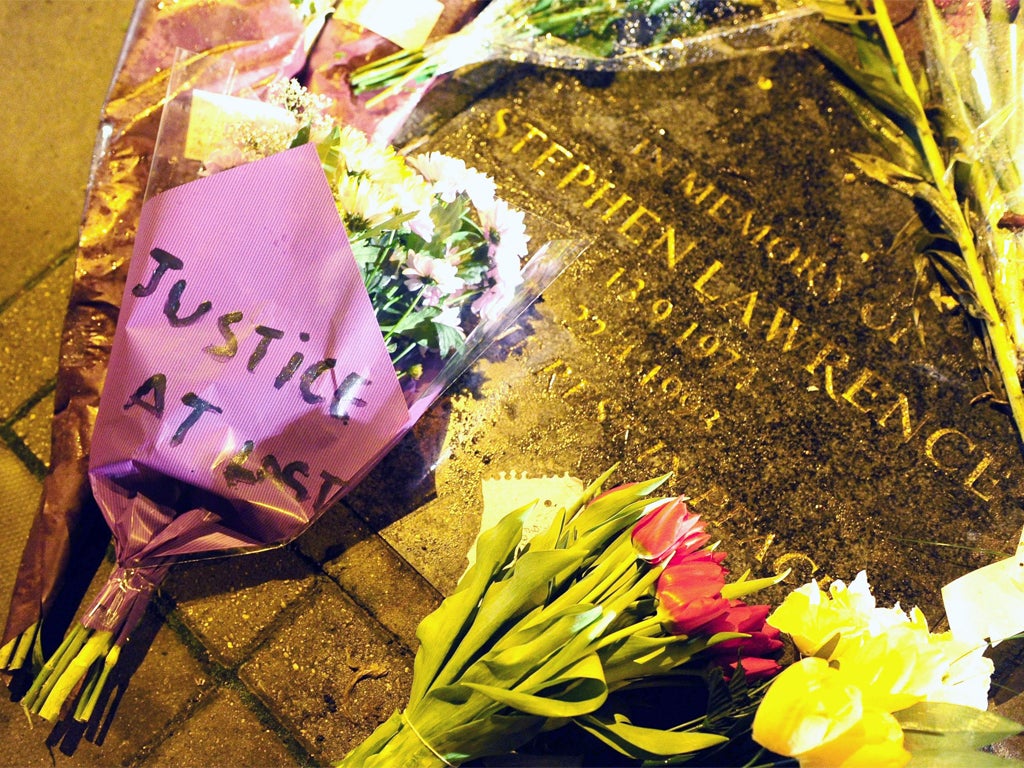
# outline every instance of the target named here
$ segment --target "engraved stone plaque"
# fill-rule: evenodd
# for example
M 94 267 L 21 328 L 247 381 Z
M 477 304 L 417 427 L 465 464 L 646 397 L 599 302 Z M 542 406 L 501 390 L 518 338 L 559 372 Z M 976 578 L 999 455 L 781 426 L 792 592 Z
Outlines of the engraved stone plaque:
M 788 589 L 814 577 L 851 579 L 866 567 L 880 602 L 919 605 L 934 622 L 942 616 L 939 589 L 949 580 L 1012 552 L 1021 524 L 1021 453 L 1009 416 L 993 403 L 969 321 L 900 233 L 915 212 L 905 199 L 855 173 L 846 152 L 873 150 L 869 137 L 831 86 L 832 77 L 812 54 L 793 51 L 674 72 L 586 75 L 519 68 L 437 129 L 425 146 L 455 155 L 495 177 L 505 198 L 544 219 L 536 241 L 568 232 L 592 238 L 591 246 L 475 370 L 425 425 L 348 500 L 441 591 L 449 591 L 465 565 L 461 545 L 473 541 L 482 479 L 513 471 L 592 478 L 617 461 L 620 482 L 673 472 L 669 490 L 687 494 L 726 548 L 735 573 L 749 567 L 758 577 L 791 568 Z M 433 498 L 396 491 L 413 460 L 435 469 Z

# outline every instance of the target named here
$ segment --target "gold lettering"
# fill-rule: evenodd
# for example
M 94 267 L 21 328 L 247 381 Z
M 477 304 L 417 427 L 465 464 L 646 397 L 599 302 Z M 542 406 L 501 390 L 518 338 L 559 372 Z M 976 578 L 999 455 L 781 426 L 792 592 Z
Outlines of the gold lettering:
M 613 410 L 616 414 L 620 410 L 617 403 L 615 403 L 606 399 L 601 399 L 597 405 L 597 410 L 598 414 L 597 418 L 598 422 L 603 422 L 614 416 Z
M 528 128 L 528 133 L 511 148 L 511 153 L 515 154 L 522 150 L 524 147 L 531 139 L 539 137 L 546 140 L 548 138 L 546 133 L 530 123 L 524 123 Z
M 641 385 L 645 385 L 651 382 L 655 376 L 659 373 L 662 368 L 661 364 L 657 364 L 649 371 L 643 376 L 640 382 Z
M 791 563 L 795 562 L 803 562 L 810 566 L 810 574 L 814 573 L 818 570 L 818 566 L 809 556 L 799 553 L 786 553 L 775 559 L 773 563 L 773 570 L 776 575 L 781 574 L 784 569 Z
M 985 493 L 980 489 L 976 487 L 977 482 L 982 476 L 994 463 L 994 457 L 985 453 L 982 459 L 975 467 L 964 481 L 963 485 L 968 490 L 976 495 L 984 501 L 991 501 L 994 495 L 993 493 Z M 991 485 L 993 492 L 1002 478 L 998 477 L 992 478 L 991 475 L 988 479 Z
M 698 327 L 698 323 L 694 322 L 691 322 L 687 329 L 673 340 L 674 345 L 681 347 L 686 340 L 693 334 Z
M 762 563 L 776 536 L 774 533 L 769 533 L 761 547 L 758 550 L 755 555 L 756 562 Z
M 824 385 L 826 393 L 832 400 L 837 402 L 837 398 L 834 386 L 834 370 L 832 365 L 829 364 L 825 366 L 824 373 Z
M 748 236 L 751 232 L 751 226 L 754 213 L 752 210 L 747 212 L 741 230 L 741 235 Z M 764 225 L 759 230 L 749 242 L 753 244 L 757 244 L 767 236 L 771 230 L 771 226 Z
M 584 171 L 588 174 L 585 179 L 576 183 L 584 187 L 592 186 L 596 178 L 596 173 L 590 166 L 581 162 L 576 165 L 574 169 L 565 175 L 559 182 L 555 188 L 561 189 L 576 180 Z
M 548 148 L 536 158 L 531 165 L 531 169 L 537 170 L 538 175 L 544 176 L 545 171 L 540 168 L 545 163 L 549 163 L 556 165 L 558 161 L 553 155 L 559 152 L 567 158 L 572 158 L 573 154 L 569 149 L 555 142 L 551 142 Z
M 562 394 L 562 399 L 568 398 L 573 395 L 584 390 L 587 386 L 587 382 L 585 379 L 581 379 L 579 382 L 568 389 Z
M 721 340 L 710 334 L 706 334 L 698 340 L 697 345 L 700 350 L 699 358 L 707 358 L 713 355 L 717 351 L 721 344 Z
M 675 399 L 683 393 L 684 385 L 681 379 L 674 375 L 670 375 L 662 380 L 660 386 L 661 392 L 671 399 Z
M 489 135 L 494 138 L 503 138 L 507 132 L 507 125 L 504 118 L 511 112 L 511 108 L 502 108 L 497 110 L 492 119 L 492 129 Z
M 720 303 L 718 306 L 722 308 L 729 307 L 733 305 L 745 305 L 740 321 L 743 326 L 749 329 L 753 313 L 758 297 L 758 291 L 754 291 Z M 773 324 L 769 332 L 770 336 L 767 340 L 771 342 L 777 332 L 778 326 Z M 791 344 L 792 336 L 795 335 L 795 329 L 792 329 L 792 333 L 787 339 L 786 344 Z M 778 310 L 779 313 L 784 310 Z
M 898 392 L 897 398 L 891 407 L 880 415 L 876 422 L 879 426 L 884 428 L 892 415 L 899 412 L 899 422 L 904 444 L 910 441 L 932 417 L 927 413 L 915 428 L 912 424 L 909 401 L 906 395 Z
M 606 287 L 611 287 L 626 271 L 624 267 L 619 267 L 612 276 L 606 283 Z
M 663 161 L 663 155 L 662 150 L 658 145 L 654 145 L 651 151 L 647 153 L 647 158 L 654 166 L 654 171 L 659 177 L 663 177 L 665 174 L 666 167 Z M 647 137 L 638 142 L 630 151 L 630 154 L 639 155 L 650 145 L 650 141 Z M 673 162 L 669 166 L 677 164 Z
M 641 277 L 633 281 L 635 287 L 628 290 L 620 292 L 616 297 L 616 300 L 621 301 L 636 301 L 639 293 L 645 289 L 646 285 L 645 281 Z
M 748 369 L 740 369 L 745 371 L 744 375 L 738 379 L 734 387 L 737 390 L 743 390 L 747 388 L 755 378 L 760 368 L 751 365 Z
M 828 265 L 823 261 L 818 260 L 812 256 L 807 256 L 801 265 L 793 268 L 793 274 L 798 277 L 805 274 L 805 279 L 808 286 L 813 288 L 817 277 L 824 274 L 828 270 Z M 799 246 L 794 252 L 794 256 L 799 250 Z M 814 265 L 812 268 L 812 261 Z
M 722 194 L 711 207 L 706 210 L 706 214 L 722 222 L 722 218 L 719 214 L 719 211 L 730 201 L 732 200 L 731 196 L 727 194 Z
M 634 238 L 627 235 L 628 230 L 638 224 L 643 215 L 650 216 L 656 223 L 660 223 L 662 218 L 642 205 L 639 205 L 635 211 L 618 227 L 617 232 L 621 234 L 626 235 L 629 240 L 635 244 L 639 244 L 641 238 Z M 640 224 L 641 235 L 647 234 L 647 225 Z
M 701 203 L 717 189 L 713 183 L 708 183 L 700 193 L 695 195 L 695 188 L 698 184 L 697 171 L 690 171 L 676 186 L 682 189 L 684 196 L 689 198 L 693 198 L 693 202 L 697 204 Z
M 583 203 L 583 207 L 588 209 L 594 206 L 595 203 L 603 198 L 606 192 L 615 187 L 615 183 L 605 181 L 600 188 L 594 191 L 590 197 Z M 606 221 L 623 206 L 633 198 L 623 193 L 608 209 L 601 217 L 602 220 Z
M 871 411 L 870 407 L 859 402 L 855 399 L 858 393 L 863 392 L 867 393 L 872 401 L 878 395 L 877 390 L 867 387 L 868 383 L 873 377 L 877 378 L 876 373 L 867 368 L 863 368 L 856 380 L 842 393 L 842 398 L 852 405 L 861 413 L 867 413 Z
M 716 409 L 712 408 L 712 413 L 705 416 L 704 420 L 706 429 L 711 430 L 715 422 L 720 419 L 720 412 Z
M 766 246 L 768 257 L 782 264 L 789 264 L 793 262 L 799 257 L 800 251 L 800 245 L 794 245 L 789 254 L 781 257 L 776 253 L 776 247 L 783 239 L 779 236 L 775 236 Z
M 651 311 L 656 322 L 662 322 L 668 318 L 671 314 L 674 306 L 670 300 L 661 298 L 654 301 L 651 306 Z
M 964 433 L 954 428 L 940 428 L 928 436 L 925 443 L 925 452 L 927 456 L 935 465 L 941 469 L 952 472 L 962 468 L 962 461 L 961 466 L 951 465 L 946 463 L 936 456 L 935 450 L 940 440 L 947 438 L 959 438 L 966 444 L 967 448 L 964 458 L 976 449 L 975 443 Z
M 765 336 L 766 343 L 774 341 L 779 335 L 784 322 L 787 317 L 791 318 L 782 347 L 782 352 L 789 352 L 806 345 L 814 338 L 814 333 L 810 334 L 799 343 L 795 343 L 798 331 L 802 324 L 800 320 L 791 316 L 784 308 L 776 308 L 776 312 Z
M 833 343 L 827 342 L 817 354 L 812 361 L 805 366 L 805 370 L 810 374 L 814 375 L 817 371 L 818 366 L 830 358 L 834 352 L 839 352 L 840 356 L 835 361 L 840 368 L 844 368 L 849 362 L 850 358 L 848 354 L 841 352 Z
M 624 363 L 626 359 L 635 347 L 636 347 L 636 343 L 626 345 L 621 351 L 612 355 L 619 363 Z
M 722 269 L 724 265 L 719 260 L 714 260 L 705 272 L 692 285 L 693 289 L 704 299 L 711 301 L 716 301 L 719 297 L 716 295 L 712 295 L 704 290 L 704 287 L 717 272 Z
M 655 249 L 665 243 L 666 249 L 666 265 L 669 271 L 673 271 L 678 263 L 692 252 L 696 247 L 696 242 L 692 240 L 688 243 L 685 249 L 681 255 L 677 256 L 675 249 L 675 230 L 674 226 L 669 226 L 663 230 L 662 236 L 647 249 L 646 253 L 650 255 L 654 253 Z
M 652 446 L 641 453 L 638 457 L 638 461 L 646 461 L 664 449 L 667 446 L 660 440 Z
M 873 311 L 875 308 L 875 303 L 866 303 L 861 308 L 860 314 L 861 322 L 867 327 L 872 330 L 881 332 L 886 330 L 892 325 L 896 318 L 896 312 L 892 311 L 887 319 L 884 323 L 873 320 Z

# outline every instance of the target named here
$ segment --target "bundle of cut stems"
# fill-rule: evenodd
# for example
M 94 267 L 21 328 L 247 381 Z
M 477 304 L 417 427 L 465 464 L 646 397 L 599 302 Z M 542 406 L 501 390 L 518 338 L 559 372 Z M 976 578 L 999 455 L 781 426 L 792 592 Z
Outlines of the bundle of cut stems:
M 1018 21 L 1001 0 L 993 0 L 986 13 L 978 6 L 958 9 L 960 25 L 954 24 L 929 0 L 923 2 L 928 67 L 919 79 L 909 65 L 884 0 L 813 0 L 828 22 L 844 27 L 855 40 L 859 61 L 853 64 L 819 43 L 818 49 L 843 77 L 842 90 L 863 123 L 873 130 L 889 157 L 855 153 L 852 160 L 870 177 L 917 200 L 933 212 L 941 226 L 930 231 L 922 223 L 919 242 L 942 278 L 967 312 L 982 323 L 984 340 L 1020 437 L 1024 432 L 1024 397 L 1021 386 L 1021 361 L 1024 356 L 1024 199 L 1018 162 L 1024 161 L 1024 105 L 1022 101 L 1024 42 Z

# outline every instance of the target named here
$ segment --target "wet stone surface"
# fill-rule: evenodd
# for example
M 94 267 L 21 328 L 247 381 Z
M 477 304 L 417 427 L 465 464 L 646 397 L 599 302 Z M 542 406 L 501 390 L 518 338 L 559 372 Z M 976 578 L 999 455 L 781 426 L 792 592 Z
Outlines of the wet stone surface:
M 586 76 L 522 68 L 441 128 L 428 144 L 492 174 L 510 202 L 544 218 L 537 242 L 564 232 L 592 239 L 589 247 L 451 397 L 444 441 L 424 440 L 417 466 L 440 459 L 432 498 L 392 499 L 363 514 L 442 591 L 451 587 L 465 563 L 451 556 L 477 522 L 480 480 L 502 472 L 571 473 L 587 481 L 617 461 L 622 482 L 672 471 L 671 491 L 687 493 L 723 542 L 735 573 L 750 566 L 758 576 L 792 567 L 789 588 L 814 577 L 850 579 L 865 566 L 881 603 L 919 604 L 934 623 L 941 618 L 940 586 L 1012 547 L 1021 524 L 1020 454 L 1008 416 L 987 402 L 970 404 L 990 390 L 962 311 L 946 298 L 931 271 L 916 272 L 912 246 L 896 237 L 914 212 L 906 200 L 856 174 L 847 152 L 871 150 L 870 140 L 834 92 L 819 61 L 807 53 L 785 53 L 672 73 Z M 401 485 L 401 466 L 382 467 L 367 483 Z

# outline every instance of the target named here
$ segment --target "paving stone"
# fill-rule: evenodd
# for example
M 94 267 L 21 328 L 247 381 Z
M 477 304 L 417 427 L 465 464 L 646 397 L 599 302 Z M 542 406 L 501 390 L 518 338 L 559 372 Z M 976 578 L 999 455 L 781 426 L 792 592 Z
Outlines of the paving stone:
M 220 663 L 232 667 L 240 663 L 263 638 L 268 628 L 283 611 L 313 588 L 315 582 L 313 570 L 287 547 L 265 552 L 233 556 L 198 562 L 177 564 L 170 572 L 164 590 L 176 603 L 179 617 L 197 635 L 213 658 Z
M 380 622 L 411 648 L 417 647 L 416 629 L 421 619 L 439 605 L 442 597 L 415 569 L 353 512 L 343 505 L 338 505 L 322 517 L 297 543 L 308 556 L 322 563 L 324 571 L 338 582 L 341 587 Z
M 318 762 L 327 763 L 339 759 L 369 735 L 375 727 L 405 705 L 411 683 L 413 654 L 331 582 L 325 582 L 301 615 L 264 645 L 240 668 L 239 675 L 242 680 Z
M 54 406 L 54 396 L 50 394 L 39 401 L 21 418 L 12 425 L 13 430 L 37 459 L 44 465 L 48 464 L 51 446 L 51 422 Z
M 4 386 L 0 391 L 0 418 L 10 417 L 22 403 L 36 393 L 53 375 L 57 367 L 57 355 L 74 265 L 69 261 L 49 274 L 34 290 L 21 296 L 0 315 L 0 350 L 4 357 Z
M 153 744 L 174 720 L 180 718 L 208 682 L 202 670 L 173 631 L 168 628 L 156 612 L 150 610 L 126 647 L 98 706 L 93 720 L 87 725 L 63 721 L 53 725 L 36 717 L 30 728 L 20 704 L 5 699 L 0 705 L 0 728 L 4 741 L 2 764 L 24 766 L 111 766 L 131 764 Z M 16 762 L 6 762 L 13 755 L 17 755 Z
M 5 204 L 0 209 L 0 231 L 4 232 L 5 246 L 0 252 L 0 260 L 5 278 L 0 288 L 0 298 L 6 297 L 76 239 L 100 111 L 134 4 L 133 0 L 80 0 L 76 2 L 41 2 L 37 0 L 3 0 L 0 4 L 0 24 L 5 42 L 0 49 L 0 103 L 8 106 L 0 114 L 0 176 L 3 180 Z
M 30 528 L 34 511 L 38 503 L 41 485 L 10 450 L 0 445 L 0 518 L 5 522 L 0 528 L 0 621 L 6 622 L 10 598 L 25 542 Z
M 237 692 L 228 688 L 222 688 L 211 695 L 173 734 L 141 762 L 140 766 L 175 766 L 179 768 L 222 766 L 236 768 L 271 766 L 282 768 L 301 764 L 271 728 L 266 727 L 254 713 L 245 705 Z

